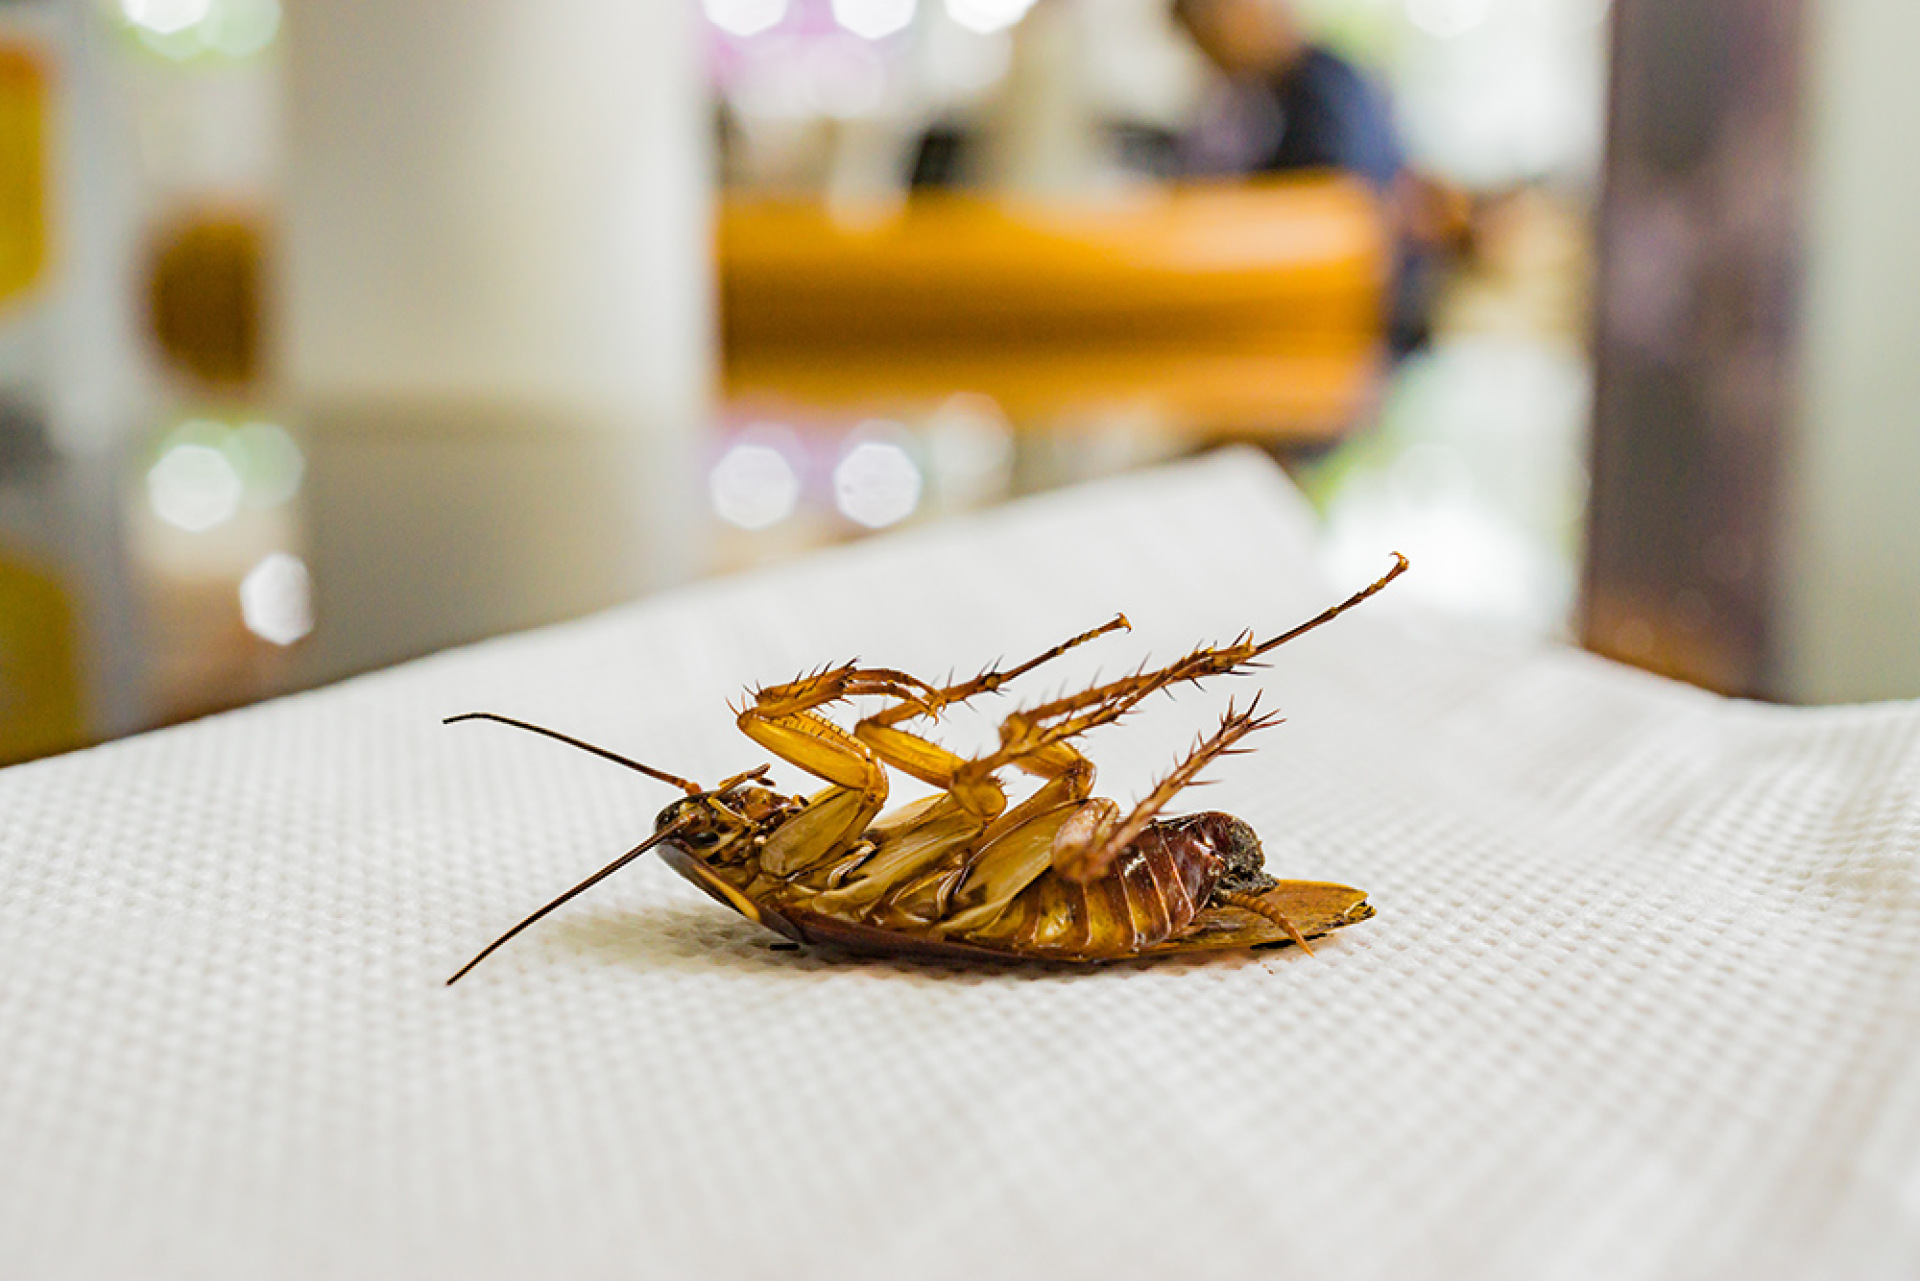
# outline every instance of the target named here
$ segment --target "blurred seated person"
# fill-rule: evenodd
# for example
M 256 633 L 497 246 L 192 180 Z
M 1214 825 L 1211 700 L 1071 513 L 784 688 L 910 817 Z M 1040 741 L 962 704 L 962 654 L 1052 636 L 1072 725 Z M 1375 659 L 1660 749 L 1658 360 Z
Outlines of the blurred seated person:
M 1385 92 L 1344 59 L 1309 40 L 1289 0 L 1173 0 L 1173 17 L 1226 79 L 1230 90 L 1199 125 L 1186 150 L 1189 170 L 1259 174 L 1335 169 L 1362 176 L 1380 192 L 1398 242 L 1395 285 L 1388 316 L 1389 343 L 1399 353 L 1425 345 L 1441 250 L 1457 246 L 1465 225 L 1465 201 L 1438 183 L 1410 172 Z
M 1226 119 L 1203 120 L 1196 147 L 1200 166 L 1227 164 L 1249 174 L 1332 168 L 1362 175 L 1385 193 L 1403 176 L 1404 156 L 1385 93 L 1342 58 L 1308 41 L 1288 0 L 1173 0 L 1173 15 L 1203 54 L 1232 84 Z

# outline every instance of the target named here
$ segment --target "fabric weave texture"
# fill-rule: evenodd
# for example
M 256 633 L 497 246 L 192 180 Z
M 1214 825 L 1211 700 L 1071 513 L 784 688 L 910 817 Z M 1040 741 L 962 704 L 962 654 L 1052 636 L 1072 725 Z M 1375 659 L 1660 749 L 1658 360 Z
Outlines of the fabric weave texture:
M 1252 821 L 1278 874 L 1364 886 L 1380 914 L 1318 948 L 1090 968 L 941 966 L 794 953 L 646 859 L 528 932 L 450 990 L 443 979 L 508 924 L 643 837 L 671 790 L 556 744 L 493 725 L 439 725 L 469 709 L 526 717 L 706 782 L 764 760 L 725 710 L 744 687 L 855 656 L 934 678 L 1026 656 L 1125 610 L 1135 630 L 1091 644 L 938 732 L 960 745 L 991 742 L 993 714 L 1205 641 L 1282 630 L 1360 585 L 1321 580 L 1302 503 L 1263 459 L 1238 452 L 1077 490 L 443 655 L 327 689 L 0 774 L 0 1277 L 77 1277 L 1409 1277 L 1920 1276 L 1920 706 L 1788 710 L 1727 701 L 1566 650 L 1483 633 L 1386 595 L 1274 654 L 1265 670 L 1161 698 L 1086 741 L 1106 794 L 1129 802 L 1236 698 L 1286 712 L 1190 799 Z

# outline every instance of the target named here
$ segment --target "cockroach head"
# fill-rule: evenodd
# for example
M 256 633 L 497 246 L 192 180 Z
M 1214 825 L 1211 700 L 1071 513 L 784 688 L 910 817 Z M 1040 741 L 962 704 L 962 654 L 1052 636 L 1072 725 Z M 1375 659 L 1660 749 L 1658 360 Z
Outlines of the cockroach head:
M 720 793 L 702 793 L 678 799 L 664 808 L 656 818 L 656 834 L 672 833 L 670 840 L 689 852 L 704 857 L 714 856 L 778 824 L 795 804 L 767 787 L 750 782 L 733 786 Z
M 1216 883 L 1220 890 L 1229 892 L 1260 893 L 1276 883 L 1265 871 L 1265 856 L 1257 834 L 1251 825 L 1243 820 L 1227 814 L 1219 814 L 1211 836 L 1214 849 L 1223 864 Z

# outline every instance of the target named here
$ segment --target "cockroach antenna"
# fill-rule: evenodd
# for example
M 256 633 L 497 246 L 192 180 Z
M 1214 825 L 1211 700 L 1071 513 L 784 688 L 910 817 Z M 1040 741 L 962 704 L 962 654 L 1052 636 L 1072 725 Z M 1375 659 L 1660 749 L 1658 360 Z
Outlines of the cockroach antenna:
M 528 916 L 486 947 L 446 981 L 446 986 L 451 986 L 499 948 L 545 916 L 639 858 L 659 843 L 675 835 L 688 824 L 684 822 L 660 829 L 643 842 Z
M 693 801 L 716 797 L 741 783 L 763 781 L 771 766 L 763 764 L 725 779 L 717 788 L 704 789 L 698 784 L 638 762 L 554 730 L 493 713 L 473 712 L 444 719 L 444 725 L 466 720 L 490 720 L 549 737 L 637 771 L 653 779 L 682 788 Z M 446 981 L 449 987 L 504 944 L 554 910 L 636 860 L 657 845 L 681 832 L 694 820 L 690 817 L 662 827 L 645 841 L 519 922 L 489 945 Z
M 690 795 L 699 794 L 703 789 L 696 783 L 632 760 L 615 752 L 588 743 L 561 732 L 531 723 L 488 712 L 472 712 L 444 718 L 443 725 L 470 720 L 488 720 L 548 737 L 634 770 L 654 779 L 680 788 Z

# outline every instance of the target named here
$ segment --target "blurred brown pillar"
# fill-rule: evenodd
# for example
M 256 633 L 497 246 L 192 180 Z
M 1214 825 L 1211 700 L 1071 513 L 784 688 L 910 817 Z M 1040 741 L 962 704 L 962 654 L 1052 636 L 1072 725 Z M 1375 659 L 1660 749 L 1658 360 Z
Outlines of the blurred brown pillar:
M 1801 268 L 1801 136 L 1806 0 L 1614 0 L 1608 154 L 1601 210 L 1601 265 L 1596 338 L 1597 377 L 1582 638 L 1595 651 L 1725 692 L 1754 696 L 1769 692 L 1779 647 L 1777 596 L 1784 466 L 1799 391 L 1795 361 Z

